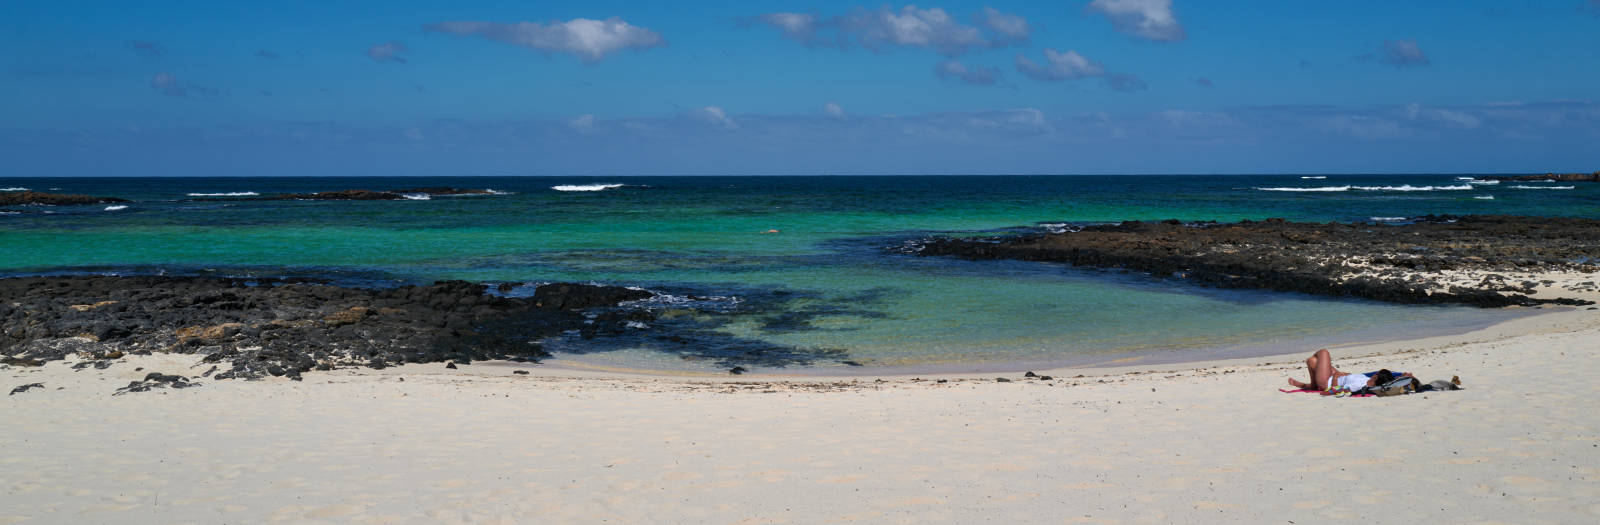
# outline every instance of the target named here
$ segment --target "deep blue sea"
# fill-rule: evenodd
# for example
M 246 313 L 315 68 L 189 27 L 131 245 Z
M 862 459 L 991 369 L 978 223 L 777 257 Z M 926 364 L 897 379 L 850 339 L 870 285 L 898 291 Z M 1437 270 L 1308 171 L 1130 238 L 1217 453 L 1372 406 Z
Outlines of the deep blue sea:
M 916 257 L 898 249 L 930 236 L 987 234 L 1057 228 L 1067 224 L 1163 219 L 1232 221 L 1273 217 L 1317 221 L 1400 221 L 1423 214 L 1509 214 L 1600 218 L 1600 185 L 1544 182 L 1484 184 L 1465 174 L 1354 176 L 982 176 L 243 178 L 0 178 L 0 191 L 31 190 L 127 198 L 126 205 L 0 208 L 0 275 L 63 273 L 188 274 L 321 277 L 353 285 L 384 286 L 457 278 L 488 283 L 594 282 L 644 287 L 665 294 L 648 305 L 661 313 L 657 325 L 637 323 L 638 336 L 598 342 L 565 336 L 546 342 L 565 366 L 673 371 L 714 371 L 708 362 L 683 359 L 682 345 L 834 356 L 783 369 L 813 373 L 873 373 L 927 370 L 1018 370 L 1031 367 L 1155 362 L 1306 351 L 1320 346 L 1461 332 L 1528 312 L 1396 305 L 1269 292 L 1210 289 L 1156 277 L 1038 263 Z M 254 194 L 426 187 L 492 188 L 498 194 L 367 202 L 237 200 Z M 669 327 L 692 336 L 688 343 L 664 344 L 650 334 Z

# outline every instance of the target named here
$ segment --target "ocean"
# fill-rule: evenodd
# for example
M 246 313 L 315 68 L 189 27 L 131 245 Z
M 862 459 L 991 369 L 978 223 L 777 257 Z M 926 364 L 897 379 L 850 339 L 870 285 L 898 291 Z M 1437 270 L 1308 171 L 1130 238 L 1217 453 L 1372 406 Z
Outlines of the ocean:
M 1506 214 L 1600 218 L 1600 185 L 1474 181 L 1465 175 L 1107 176 L 798 176 L 299 178 L 0 178 L 0 191 L 40 191 L 120 197 L 134 202 L 114 205 L 0 208 L 0 276 L 75 273 L 310 277 L 356 286 L 392 286 L 448 279 L 526 285 L 569 280 L 641 287 L 663 294 L 646 305 L 660 312 L 654 324 L 636 323 L 628 336 L 601 340 L 561 337 L 545 342 L 562 366 L 678 372 L 717 371 L 707 360 L 687 358 L 685 346 L 705 352 L 764 352 L 783 356 L 763 372 L 842 374 L 935 371 L 1002 371 L 1053 366 L 1151 363 L 1313 351 L 1316 347 L 1462 332 L 1530 313 L 1465 307 L 1398 305 L 1271 292 L 1206 288 L 1156 276 L 1016 261 L 973 261 L 915 256 L 910 247 L 931 236 L 1037 231 L 1088 223 L 1164 219 L 1229 221 L 1278 217 L 1301 221 L 1399 221 L 1425 214 Z M 351 189 L 395 189 L 433 186 L 494 189 L 494 195 L 416 197 L 400 201 L 250 201 L 238 197 Z M 531 294 L 533 286 L 519 286 L 508 294 Z M 669 329 L 680 336 L 670 340 L 655 336 Z

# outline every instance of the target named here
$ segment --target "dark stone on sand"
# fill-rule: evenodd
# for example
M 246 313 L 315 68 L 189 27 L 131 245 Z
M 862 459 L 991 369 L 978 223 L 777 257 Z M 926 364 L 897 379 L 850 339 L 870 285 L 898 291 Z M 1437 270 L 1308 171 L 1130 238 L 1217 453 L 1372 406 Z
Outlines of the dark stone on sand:
M 995 382 L 999 382 L 1003 383 L 1008 382 L 1012 382 L 1012 380 L 1002 377 L 997 377 Z
M 26 384 L 16 387 L 11 390 L 9 395 L 14 395 L 18 393 L 24 393 L 31 389 L 36 388 L 43 388 L 44 385 L 41 383 L 32 383 L 30 384 Z
M 72 194 L 62 194 L 28 191 L 20 192 L 0 192 L 0 205 L 12 206 L 23 205 L 79 205 L 130 202 L 125 199 L 110 197 L 100 197 Z
M 1025 379 L 1026 378 L 1034 378 L 1039 377 L 1034 372 L 1030 371 L 1029 371 L 1024 374 Z
M 847 366 L 858 367 L 864 366 L 862 364 L 856 361 L 848 360 L 843 361 L 839 362 Z
M 525 370 L 516 370 L 511 373 L 518 375 L 527 375 L 531 372 L 529 372 Z
M 748 371 L 747 369 L 741 366 L 736 366 L 729 369 L 729 373 L 733 375 L 740 375 Z
M 113 395 L 119 395 L 128 393 L 145 392 L 158 388 L 169 388 L 178 389 L 199 386 L 201 384 L 192 382 L 187 378 L 183 376 L 153 372 L 146 375 L 143 380 L 130 382 L 127 386 L 117 390 Z
M 1600 220 L 1505 216 L 1431 216 L 1415 217 L 1410 224 L 1303 223 L 1274 219 L 1220 224 L 1125 221 L 1119 224 L 1091 225 L 1070 232 L 977 239 L 951 238 L 931 240 L 918 251 L 918 255 L 1061 262 L 1088 267 L 1139 271 L 1218 287 L 1262 289 L 1415 304 L 1462 304 L 1483 307 L 1590 304 L 1581 300 L 1530 298 L 1529 287 L 1488 279 L 1468 287 L 1444 282 L 1438 272 L 1456 270 L 1516 272 L 1539 271 L 1594 271 L 1590 261 L 1600 259 Z M 1365 268 L 1347 264 L 1352 260 L 1365 260 Z
M 450 369 L 458 369 L 457 365 L 453 362 L 447 362 L 445 368 Z

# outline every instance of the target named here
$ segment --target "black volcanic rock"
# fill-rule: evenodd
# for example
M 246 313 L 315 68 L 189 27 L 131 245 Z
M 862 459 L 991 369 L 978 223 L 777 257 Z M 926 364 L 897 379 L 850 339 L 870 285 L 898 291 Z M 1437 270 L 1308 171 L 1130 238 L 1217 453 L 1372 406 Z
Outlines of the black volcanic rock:
M 1538 175 L 1496 176 L 1482 176 L 1476 178 L 1480 180 L 1509 181 L 1546 181 L 1569 182 L 1600 182 L 1600 171 L 1590 173 L 1577 173 L 1557 174 L 1553 173 Z
M 622 287 L 592 285 L 573 283 L 554 283 L 537 287 L 532 300 L 536 306 L 548 309 L 575 310 L 614 305 L 624 302 L 649 298 L 655 295 L 647 291 Z
M 1444 283 L 1438 272 L 1456 270 L 1519 272 L 1557 270 L 1587 272 L 1600 271 L 1593 262 L 1600 258 L 1600 220 L 1503 216 L 1423 216 L 1410 224 L 1300 223 L 1274 219 L 1227 224 L 1129 221 L 1118 224 L 1085 226 L 1074 232 L 977 239 L 936 239 L 925 244 L 918 255 L 1063 262 L 1088 267 L 1129 269 L 1223 287 L 1264 289 L 1405 303 L 1452 303 L 1488 307 L 1589 303 L 1568 299 L 1536 299 L 1528 296 L 1530 286 L 1489 277 L 1471 287 Z
M 20 192 L 0 192 L 0 205 L 77 205 L 127 202 L 127 200 L 113 197 L 100 197 L 72 194 L 61 194 L 27 191 Z
M 57 276 L 0 279 L 0 363 L 13 366 L 32 366 L 72 355 L 101 362 L 132 354 L 157 352 L 195 354 L 200 362 L 220 365 L 216 379 L 282 376 L 294 379 L 306 371 L 348 366 L 384 367 L 406 363 L 508 359 L 535 361 L 548 355 L 536 341 L 570 330 L 591 329 L 613 334 L 622 332 L 621 324 L 649 312 L 589 320 L 574 309 L 614 306 L 617 302 L 653 296 L 647 291 L 592 285 L 567 285 L 545 292 L 552 305 L 540 306 L 532 299 L 485 295 L 486 285 L 457 281 L 384 289 L 366 289 L 298 282 L 258 284 L 250 280 L 203 277 L 151 277 Z

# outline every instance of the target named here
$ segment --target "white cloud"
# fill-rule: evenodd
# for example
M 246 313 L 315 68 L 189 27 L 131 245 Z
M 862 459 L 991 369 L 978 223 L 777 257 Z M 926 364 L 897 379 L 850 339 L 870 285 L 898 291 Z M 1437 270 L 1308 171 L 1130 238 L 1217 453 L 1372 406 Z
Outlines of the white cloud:
M 811 14 L 784 12 L 760 15 L 755 19 L 779 29 L 783 37 L 811 45 L 815 39 L 819 24 L 818 16 Z
M 964 53 L 970 48 L 987 45 L 987 41 L 977 28 L 960 24 L 940 8 L 920 9 L 915 6 L 908 5 L 896 12 L 885 7 L 875 10 L 860 9 L 845 17 L 842 23 L 857 39 L 862 45 L 872 49 L 877 49 L 887 45 L 928 48 L 944 54 L 952 55 Z
M 738 124 L 728 116 L 722 108 L 715 106 L 706 106 L 692 111 L 691 116 L 716 128 L 730 130 L 739 128 Z
M 938 78 L 946 80 L 954 79 L 971 85 L 994 85 L 1000 76 L 1000 70 L 995 67 L 974 67 L 970 68 L 955 60 L 947 60 L 935 65 L 934 73 Z
M 781 12 L 757 16 L 753 20 L 777 28 L 783 37 L 809 45 L 828 44 L 843 46 L 855 44 L 876 51 L 897 47 L 929 49 L 947 56 L 955 56 L 977 49 L 1002 47 L 1026 40 L 1032 30 L 1024 18 L 987 8 L 976 17 L 981 27 L 965 24 L 940 8 L 920 8 L 911 4 L 896 10 L 886 6 L 875 9 L 856 8 L 847 14 L 824 19 L 812 14 Z M 823 32 L 831 33 L 831 37 L 824 37 Z
M 582 114 L 568 121 L 568 126 L 579 133 L 588 133 L 594 131 L 596 124 L 596 117 L 592 114 Z
M 1186 32 L 1172 11 L 1172 0 L 1094 0 L 1085 9 L 1103 15 L 1111 21 L 1116 29 L 1121 32 L 1152 40 L 1165 41 L 1176 41 L 1186 39 Z
M 425 30 L 454 34 L 460 36 L 474 36 L 549 53 L 560 53 L 573 55 L 586 62 L 597 62 L 616 52 L 628 49 L 642 50 L 665 45 L 665 41 L 655 31 L 629 24 L 616 16 L 605 20 L 598 20 L 579 18 L 564 22 L 555 21 L 545 24 L 532 22 L 506 23 L 467 21 L 448 21 L 424 26 Z
M 402 64 L 408 63 L 406 59 L 399 55 L 407 49 L 402 43 L 395 41 L 390 41 L 381 44 L 377 44 L 370 47 L 366 50 L 366 55 L 373 60 L 379 62 L 396 62 Z
M 151 78 L 151 87 L 161 94 L 178 98 L 208 98 L 218 95 L 219 91 L 213 88 L 183 83 L 179 82 L 176 76 L 167 72 L 158 72 Z
M 1385 40 L 1381 47 L 1381 55 L 1378 59 L 1383 63 L 1398 67 L 1411 67 L 1428 65 L 1431 61 L 1414 40 Z
M 839 104 L 833 101 L 825 102 L 823 109 L 825 114 L 829 117 L 835 119 L 839 119 L 845 117 L 845 111 Z
M 1029 77 L 1045 81 L 1060 81 L 1102 76 L 1106 74 L 1104 67 L 1096 61 L 1091 60 L 1073 50 L 1059 52 L 1054 49 L 1046 48 L 1044 52 L 1047 63 L 1042 66 L 1024 55 L 1017 54 L 1015 61 L 1018 70 Z
M 1031 37 L 1032 28 L 1024 18 L 1020 16 L 1003 13 L 991 7 L 986 6 L 978 17 L 980 24 L 991 31 L 1010 41 L 1019 42 L 1027 41 Z

